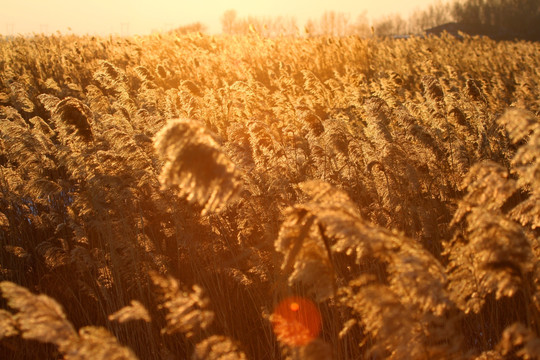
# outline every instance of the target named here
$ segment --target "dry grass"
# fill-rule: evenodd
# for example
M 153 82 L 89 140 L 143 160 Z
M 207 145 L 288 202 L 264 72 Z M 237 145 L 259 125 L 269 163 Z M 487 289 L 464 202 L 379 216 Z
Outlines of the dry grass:
M 57 36 L 0 40 L 0 355 L 4 359 L 333 359 L 531 359 L 540 357 L 540 99 L 540 49 L 538 43 L 500 42 L 477 38 L 360 39 L 353 37 L 275 38 L 168 34 L 128 39 Z

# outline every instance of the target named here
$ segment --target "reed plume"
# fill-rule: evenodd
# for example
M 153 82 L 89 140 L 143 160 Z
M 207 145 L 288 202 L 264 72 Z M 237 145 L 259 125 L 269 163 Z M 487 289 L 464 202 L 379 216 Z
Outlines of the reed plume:
M 64 140 L 70 139 L 71 135 L 75 135 L 74 138 L 79 138 L 85 142 L 89 142 L 93 140 L 92 123 L 93 123 L 91 110 L 79 100 L 74 98 L 69 97 L 59 101 L 52 112 L 52 116 Z
M 18 311 L 13 317 L 17 329 L 23 338 L 57 345 L 59 351 L 64 355 L 65 359 L 72 360 L 101 359 L 134 360 L 136 358 L 132 351 L 120 345 L 114 336 L 104 328 L 96 327 L 82 327 L 77 333 L 72 324 L 68 321 L 63 309 L 56 301 L 45 295 L 35 295 L 26 289 L 13 283 L 4 281 L 0 283 L 0 288 L 10 307 Z M 3 327 L 3 332 L 10 329 Z
M 26 289 L 11 282 L 1 282 L 0 287 L 3 297 L 7 299 L 10 307 L 18 311 L 14 316 L 17 326 L 23 338 L 52 343 L 58 346 L 63 346 L 76 338 L 77 334 L 71 323 L 67 319 L 61 306 L 53 299 L 45 295 L 35 295 Z
M 510 138 L 513 144 L 519 146 L 511 161 L 512 172 L 518 176 L 517 184 L 525 194 L 524 199 L 511 210 L 511 216 L 523 225 L 536 229 L 540 227 L 540 182 L 539 178 L 540 168 L 540 122 L 537 116 L 525 110 L 519 109 L 508 109 L 498 121 L 502 125 L 506 127 Z
M 536 333 L 522 324 L 520 323 L 514 323 L 506 328 L 503 332 L 500 340 L 496 347 L 500 354 L 507 357 L 514 355 L 524 359 L 532 359 L 540 357 L 540 339 Z
M 192 292 L 182 291 L 177 280 L 171 277 L 164 277 L 154 272 L 150 275 L 159 295 L 160 307 L 167 310 L 166 319 L 167 325 L 161 332 L 171 334 L 178 332 L 185 334 L 187 337 L 191 337 L 208 327 L 212 322 L 214 318 L 214 313 L 206 309 L 209 304 L 209 300 L 204 294 L 203 289 L 196 285 L 193 286 Z
M 17 329 L 17 325 L 16 321 L 11 313 L 3 309 L 0 309 L 0 340 L 10 337 L 18 335 L 20 333 Z
M 195 350 L 191 358 L 193 360 L 246 360 L 247 358 L 245 354 L 239 349 L 236 343 L 226 336 L 218 335 L 213 335 L 203 340 L 195 346 Z
M 109 316 L 109 320 L 113 321 L 117 321 L 121 323 L 128 321 L 139 320 L 143 320 L 146 322 L 152 322 L 149 314 L 145 307 L 140 302 L 136 300 L 132 300 L 129 305 L 122 308 L 117 311 Z
M 401 358 L 407 354 L 413 357 L 422 357 L 426 353 L 448 356 L 455 351 L 455 344 L 439 344 L 446 332 L 452 332 L 452 322 L 445 324 L 436 317 L 451 311 L 453 306 L 445 290 L 446 278 L 442 266 L 433 256 L 412 240 L 365 222 L 347 195 L 325 183 L 313 181 L 302 184 L 302 189 L 312 199 L 308 202 L 296 205 L 288 210 L 287 215 L 275 244 L 276 250 L 284 254 L 282 269 L 287 273 L 290 284 L 299 283 L 306 287 L 320 301 L 339 294 L 341 301 L 359 314 L 368 331 L 377 339 L 372 351 L 380 357 L 389 348 L 395 349 L 392 357 Z M 336 260 L 344 255 L 349 256 L 359 267 L 368 269 L 368 274 L 346 271 Z M 444 331 L 434 331 L 428 335 L 422 332 L 421 326 L 435 329 L 443 327 Z M 357 276 L 345 286 L 337 286 L 344 281 L 340 276 Z M 398 314 L 408 313 L 408 318 Z M 457 335 L 453 341 L 460 341 Z M 398 316 L 402 322 L 396 323 Z
M 241 188 L 241 180 L 235 166 L 221 150 L 218 144 L 202 126 L 194 121 L 186 120 L 172 120 L 155 136 L 155 150 L 166 160 L 159 177 L 162 186 L 167 187 L 177 186 L 179 195 L 191 202 L 195 202 L 202 206 L 202 215 L 223 210 L 227 204 L 237 196 Z

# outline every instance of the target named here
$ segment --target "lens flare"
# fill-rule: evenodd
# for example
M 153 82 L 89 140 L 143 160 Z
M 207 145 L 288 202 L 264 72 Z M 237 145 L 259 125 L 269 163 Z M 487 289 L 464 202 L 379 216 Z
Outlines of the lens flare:
M 272 326 L 278 340 L 281 342 L 291 346 L 305 346 L 317 337 L 321 329 L 321 315 L 315 304 L 311 301 L 302 297 L 295 296 L 284 299 L 277 305 L 271 317 Z

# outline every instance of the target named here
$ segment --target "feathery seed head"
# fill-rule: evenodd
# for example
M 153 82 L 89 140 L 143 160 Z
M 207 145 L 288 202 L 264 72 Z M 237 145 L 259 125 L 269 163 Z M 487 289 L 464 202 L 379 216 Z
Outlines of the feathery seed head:
M 240 193 L 241 185 L 241 179 L 233 163 L 221 150 L 217 143 L 203 126 L 194 121 L 178 119 L 169 122 L 155 137 L 155 149 L 166 160 L 160 175 L 160 180 L 163 187 L 177 186 L 181 197 L 185 197 L 188 201 L 197 203 L 203 207 L 202 214 L 221 210 Z

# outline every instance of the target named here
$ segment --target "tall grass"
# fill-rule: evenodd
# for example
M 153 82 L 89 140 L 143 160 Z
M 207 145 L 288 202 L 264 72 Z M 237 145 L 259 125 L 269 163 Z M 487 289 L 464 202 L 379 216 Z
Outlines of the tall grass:
M 414 38 L 403 40 L 318 37 L 310 38 L 262 38 L 255 33 L 249 36 L 161 35 L 134 38 L 54 36 L 0 40 L 0 357 L 8 359 L 51 358 L 82 359 L 381 359 L 503 359 L 539 357 L 540 285 L 540 124 L 540 63 L 538 43 L 496 42 L 482 38 Z

